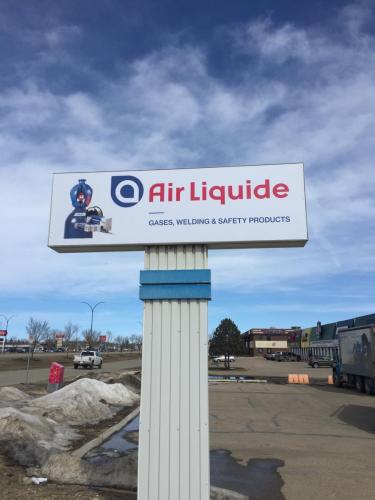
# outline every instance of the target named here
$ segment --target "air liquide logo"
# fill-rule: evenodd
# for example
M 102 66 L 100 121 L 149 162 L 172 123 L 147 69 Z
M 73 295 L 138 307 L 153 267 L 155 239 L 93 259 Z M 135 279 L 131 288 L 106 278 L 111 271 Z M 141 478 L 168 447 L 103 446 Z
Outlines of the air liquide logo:
M 144 188 L 142 182 L 137 178 L 133 176 L 112 176 L 111 183 L 111 196 L 114 202 L 118 205 L 122 207 L 131 207 L 135 205 L 142 199 L 144 192 Z

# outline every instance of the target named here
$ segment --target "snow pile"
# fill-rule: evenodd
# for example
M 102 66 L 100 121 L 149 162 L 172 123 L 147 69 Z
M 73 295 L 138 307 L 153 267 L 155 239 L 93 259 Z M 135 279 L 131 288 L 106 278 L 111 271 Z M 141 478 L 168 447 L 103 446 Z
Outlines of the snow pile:
M 120 383 L 112 384 L 107 384 L 98 380 L 85 378 L 78 380 L 63 388 L 53 393 L 37 398 L 31 402 L 28 411 L 39 413 L 42 411 L 42 415 L 52 418 L 58 422 L 64 422 L 76 425 L 81 425 L 87 423 L 93 423 L 104 419 L 111 418 L 119 408 L 117 407 L 131 406 L 139 400 L 139 396 Z M 113 406 L 117 406 L 116 410 Z
M 14 387 L 1 387 L 0 390 L 0 402 L 7 401 L 7 402 L 12 401 L 17 401 L 30 399 L 30 396 L 22 391 Z
M 0 408 L 0 449 L 6 452 L 15 460 L 23 465 L 38 465 L 44 462 L 52 451 L 63 450 L 67 447 L 70 441 L 78 437 L 77 433 L 65 426 L 58 424 L 51 419 L 35 415 L 31 415 L 14 408 Z

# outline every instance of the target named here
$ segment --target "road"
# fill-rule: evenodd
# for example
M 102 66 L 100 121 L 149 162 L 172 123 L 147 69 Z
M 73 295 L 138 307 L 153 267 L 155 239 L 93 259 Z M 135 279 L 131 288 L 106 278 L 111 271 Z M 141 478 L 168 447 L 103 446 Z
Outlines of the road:
M 14 385 L 26 382 L 26 369 L 14 370 L 0 371 L 0 386 L 5 386 Z M 104 362 L 103 365 L 102 371 L 117 371 L 140 368 L 141 366 L 141 358 L 135 358 L 133 359 L 126 359 L 119 361 Z M 49 368 L 37 368 L 29 371 L 29 383 L 33 383 L 44 382 L 48 384 Z M 84 371 L 89 372 L 91 370 L 84 370 L 80 368 L 76 370 L 73 368 L 72 361 L 71 360 L 65 365 L 65 381 L 73 378 Z
M 369 500 L 374 498 L 375 482 L 375 397 L 357 393 L 353 390 L 320 385 L 304 386 L 281 384 L 216 383 L 210 385 L 210 434 L 211 460 L 211 483 L 249 495 L 252 500 L 314 500 L 318 499 L 357 500 Z

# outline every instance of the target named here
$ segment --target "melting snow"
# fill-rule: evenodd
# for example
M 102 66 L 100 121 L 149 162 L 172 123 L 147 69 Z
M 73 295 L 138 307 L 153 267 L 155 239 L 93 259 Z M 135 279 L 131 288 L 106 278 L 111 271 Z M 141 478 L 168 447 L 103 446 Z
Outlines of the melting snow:
M 107 384 L 98 380 L 85 378 L 77 381 L 55 392 L 36 399 L 30 402 L 30 409 L 35 409 L 39 414 L 42 409 L 43 415 L 47 415 L 58 422 L 67 422 L 75 425 L 79 425 L 91 422 L 95 422 L 112 417 L 116 411 L 112 406 L 131 406 L 139 400 L 139 396 L 120 383 L 114 384 Z

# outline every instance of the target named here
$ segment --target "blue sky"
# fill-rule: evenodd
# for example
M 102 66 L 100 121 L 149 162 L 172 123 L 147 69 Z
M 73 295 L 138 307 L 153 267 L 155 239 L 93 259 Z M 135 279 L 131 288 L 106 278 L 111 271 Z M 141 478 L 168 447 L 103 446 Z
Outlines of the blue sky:
M 57 254 L 46 247 L 52 171 L 110 170 L 221 165 L 305 162 L 310 241 L 304 249 L 210 251 L 209 260 L 213 275 L 213 299 L 208 310 L 210 331 L 224 317 L 231 317 L 243 331 L 252 327 L 303 325 L 308 326 L 374 312 L 375 231 L 374 212 L 375 41 L 373 1 L 229 1 L 192 2 L 170 1 L 37 1 L 3 0 L 0 12 L 0 51 L 2 66 L 0 77 L 0 183 L 2 194 L 2 224 L 0 284 L 0 314 L 15 315 L 9 326 L 10 335 L 23 337 L 29 316 L 47 320 L 53 328 L 61 328 L 70 320 L 84 328 L 89 325 L 89 309 L 80 302 L 106 302 L 97 309 L 94 327 L 122 336 L 141 332 L 142 304 L 138 299 L 138 274 L 143 265 L 143 253 Z

